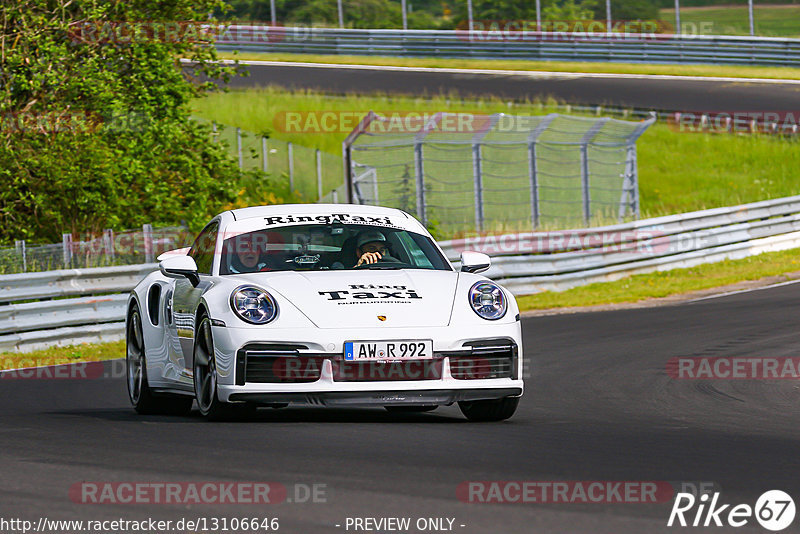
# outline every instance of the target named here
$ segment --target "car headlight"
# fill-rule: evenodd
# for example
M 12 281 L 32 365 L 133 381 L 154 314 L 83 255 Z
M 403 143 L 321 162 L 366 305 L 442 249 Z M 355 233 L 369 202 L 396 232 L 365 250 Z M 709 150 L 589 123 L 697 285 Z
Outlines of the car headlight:
M 502 318 L 505 314 L 507 310 L 507 299 L 501 288 L 493 282 L 485 281 L 475 283 L 470 289 L 469 294 L 470 305 L 475 312 L 481 317 L 488 320 L 496 320 Z
M 243 286 L 238 288 L 232 293 L 230 301 L 232 309 L 240 318 L 249 323 L 256 324 L 266 324 L 270 322 L 277 316 L 278 308 L 277 304 L 272 296 L 266 291 L 260 288 L 253 286 Z

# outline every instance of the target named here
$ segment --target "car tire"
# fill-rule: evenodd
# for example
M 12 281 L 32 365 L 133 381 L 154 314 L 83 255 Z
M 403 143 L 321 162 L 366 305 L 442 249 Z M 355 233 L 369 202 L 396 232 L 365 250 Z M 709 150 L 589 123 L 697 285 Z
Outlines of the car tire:
M 193 376 L 195 397 L 200 413 L 210 421 L 223 421 L 236 419 L 253 415 L 257 409 L 256 405 L 247 403 L 237 404 L 223 402 L 219 400 L 217 392 L 217 375 L 212 332 L 210 319 L 205 315 L 201 315 L 196 331 L 193 358 Z
M 519 403 L 520 397 L 507 397 L 500 399 L 469 401 L 462 401 L 458 403 L 461 411 L 470 421 L 479 422 L 492 422 L 505 420 L 511 417 L 515 412 Z
M 155 395 L 149 386 L 147 375 L 147 367 L 141 318 L 138 306 L 134 305 L 131 310 L 126 323 L 126 381 L 130 400 L 136 412 L 145 415 L 186 415 L 191 411 L 193 400 L 191 396 L 169 395 Z
M 391 413 L 420 413 L 432 411 L 438 408 L 438 405 L 411 405 L 407 406 L 383 406 L 387 411 Z

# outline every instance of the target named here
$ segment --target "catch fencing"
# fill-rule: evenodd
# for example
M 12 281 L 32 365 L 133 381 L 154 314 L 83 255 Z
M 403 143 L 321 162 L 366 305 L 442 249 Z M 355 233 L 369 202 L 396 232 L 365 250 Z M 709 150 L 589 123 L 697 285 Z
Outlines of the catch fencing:
M 217 141 L 224 141 L 241 170 L 260 170 L 284 181 L 290 191 L 298 194 L 305 202 L 328 201 L 335 203 L 347 201 L 345 196 L 338 197 L 342 185 L 341 156 L 294 143 L 273 138 L 239 128 L 212 123 L 212 140 Z
M 796 66 L 800 64 L 800 39 L 739 36 L 701 36 L 695 35 L 570 32 L 504 32 L 452 30 L 337 29 L 333 28 L 232 25 L 216 41 L 216 49 L 273 53 L 323 54 L 418 57 L 576 61 L 629 62 L 687 64 L 701 63 L 739 65 Z
M 563 290 L 589 283 L 615 280 L 632 274 L 658 271 L 750 256 L 764 252 L 800 247 L 800 196 L 637 221 L 620 225 L 558 232 L 532 232 L 479 237 L 441 242 L 445 254 L 455 262 L 463 250 L 482 251 L 492 256 L 492 268 L 485 274 L 501 283 L 516 295 Z M 123 337 L 126 295 L 140 279 L 156 268 L 155 264 L 139 265 L 0 276 L 0 351 L 26 351 L 51 345 L 115 340 Z
M 23 240 L 17 240 L 14 247 L 0 247 L 0 274 L 25 273 L 48 271 L 59 269 L 86 268 L 147 263 L 153 262 L 157 256 L 166 251 L 190 245 L 193 236 L 187 227 L 167 227 L 155 228 L 150 224 L 144 224 L 141 230 L 133 230 L 118 232 L 108 229 L 97 235 L 87 235 L 77 238 L 69 233 L 62 234 L 62 243 L 52 244 L 31 244 Z
M 636 141 L 655 120 L 655 116 L 636 122 L 615 119 L 568 116 L 554 113 L 542 116 L 529 116 L 498 114 L 488 115 L 441 112 L 428 116 L 419 114 L 402 117 L 400 121 L 370 112 L 344 142 L 345 170 L 349 169 L 350 197 L 354 203 L 394 207 L 415 214 L 422 223 L 441 235 L 455 235 L 473 232 L 519 231 L 524 229 L 567 228 L 573 225 L 590 226 L 639 218 Z

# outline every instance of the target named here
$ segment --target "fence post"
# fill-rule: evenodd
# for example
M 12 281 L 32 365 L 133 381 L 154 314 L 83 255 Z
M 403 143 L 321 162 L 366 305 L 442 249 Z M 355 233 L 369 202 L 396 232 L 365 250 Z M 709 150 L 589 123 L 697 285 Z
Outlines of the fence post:
M 638 220 L 640 217 L 639 192 L 638 181 L 638 171 L 637 152 L 637 148 L 634 143 L 631 147 L 631 163 L 632 167 L 631 184 L 633 188 L 633 212 L 634 218 Z
M 478 143 L 472 145 L 473 172 L 474 190 L 474 201 L 476 228 L 478 232 L 482 232 L 484 224 L 483 192 L 482 177 L 481 152 L 481 145 Z
M 629 209 L 631 213 L 636 213 L 636 202 L 634 189 L 635 185 L 634 170 L 635 166 L 633 149 L 635 151 L 635 145 L 628 145 L 626 148 L 626 154 L 625 167 L 618 211 L 618 222 L 622 222 Z
M 238 159 L 238 164 L 240 169 L 244 168 L 243 167 L 243 154 L 242 147 L 241 128 L 237 127 L 236 130 L 237 149 Z
M 542 119 L 530 133 L 528 139 L 529 176 L 530 186 L 531 218 L 532 226 L 534 230 L 538 228 L 540 223 L 540 206 L 538 176 L 537 151 L 538 138 L 559 115 L 555 113 L 551 113 L 544 117 Z
M 290 192 L 294 192 L 294 165 L 293 150 L 293 146 L 292 142 L 288 142 L 287 144 L 288 152 L 287 150 L 288 158 L 289 176 Z
M 425 199 L 424 161 L 422 148 L 423 144 L 422 141 L 416 141 L 414 145 L 415 170 L 416 186 L 416 208 L 417 214 L 420 219 L 423 226 L 427 226 L 427 217 Z
M 346 140 L 342 144 L 343 177 L 345 189 L 345 193 L 347 197 L 347 202 L 352 203 L 353 199 L 353 193 L 352 180 L 353 182 L 352 170 L 351 149 Z M 335 200 L 334 203 L 338 203 Z
M 657 116 L 655 112 L 651 112 L 649 118 L 641 122 L 631 134 L 627 137 L 626 154 L 626 175 L 623 184 L 623 189 L 620 201 L 619 216 L 621 222 L 626 201 L 625 197 L 627 192 L 630 200 L 630 207 L 633 214 L 634 218 L 638 220 L 640 216 L 640 209 L 638 179 L 638 172 L 637 151 L 636 142 L 646 129 L 657 120 Z M 628 187 L 626 192 L 626 184 Z
M 62 246 L 63 262 L 64 268 L 70 268 L 72 261 L 72 237 L 71 233 L 63 233 L 62 236 Z
M 589 169 L 588 166 L 588 143 L 581 143 L 580 147 L 581 157 L 581 185 L 582 193 L 583 215 L 584 225 L 589 227 L 591 214 L 590 197 Z
M 529 141 L 528 146 L 529 172 L 530 191 L 531 213 L 531 221 L 532 227 L 535 231 L 539 227 L 540 221 L 539 189 L 538 180 L 537 155 L 536 152 L 537 144 L 536 140 L 532 142 Z
M 338 204 L 338 193 L 337 189 L 333 189 L 332 192 L 332 201 L 334 204 Z
M 103 233 L 104 245 L 105 253 L 108 258 L 110 263 L 113 263 L 115 256 L 114 237 L 114 233 L 112 229 L 106 229 Z
M 144 224 L 143 227 L 144 251 L 145 253 L 145 263 L 150 263 L 154 262 L 153 237 L 153 230 L 151 224 Z
M 23 273 L 27 272 L 26 244 L 25 240 L 16 240 L 15 245 L 17 253 L 21 258 L 22 264 L 22 271 Z
M 322 168 L 321 153 L 319 149 L 316 149 L 315 155 L 316 157 L 317 186 L 318 197 L 318 201 L 322 200 L 323 193 L 322 174 Z
M 262 142 L 262 169 L 264 173 L 268 172 L 268 157 L 267 138 L 263 136 L 261 140 Z
M 216 122 L 212 122 L 212 140 L 215 142 L 219 141 L 218 140 L 218 133 L 217 126 Z
M 482 168 L 482 149 L 481 144 L 485 136 L 492 131 L 502 115 L 503 114 L 497 113 L 490 116 L 488 125 L 473 135 L 472 142 L 473 169 L 474 189 L 475 221 L 478 232 L 483 231 L 485 221 L 483 177 Z
M 580 142 L 581 162 L 581 178 L 584 224 L 589 227 L 591 216 L 590 181 L 588 151 L 589 144 L 597 134 L 609 120 L 609 118 L 601 118 L 592 125 L 583 136 Z

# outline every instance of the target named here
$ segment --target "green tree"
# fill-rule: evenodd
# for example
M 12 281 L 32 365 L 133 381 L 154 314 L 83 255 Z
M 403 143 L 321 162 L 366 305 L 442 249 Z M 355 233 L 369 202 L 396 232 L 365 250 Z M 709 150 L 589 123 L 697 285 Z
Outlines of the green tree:
M 59 240 L 61 232 L 95 232 L 107 227 L 119 229 L 135 227 L 143 223 L 172 224 L 185 220 L 196 226 L 223 205 L 232 201 L 242 175 L 221 144 L 209 143 L 210 127 L 190 121 L 190 101 L 214 87 L 212 80 L 230 78 L 238 68 L 216 64 L 215 48 L 208 46 L 213 37 L 204 28 L 188 23 L 207 21 L 208 13 L 225 6 L 218 0 L 174 0 L 166 3 L 147 0 L 25 0 L 3 3 L 0 12 L 2 21 L 0 69 L 0 243 L 18 238 L 47 241 Z M 189 58 L 194 66 L 183 68 L 179 58 Z

